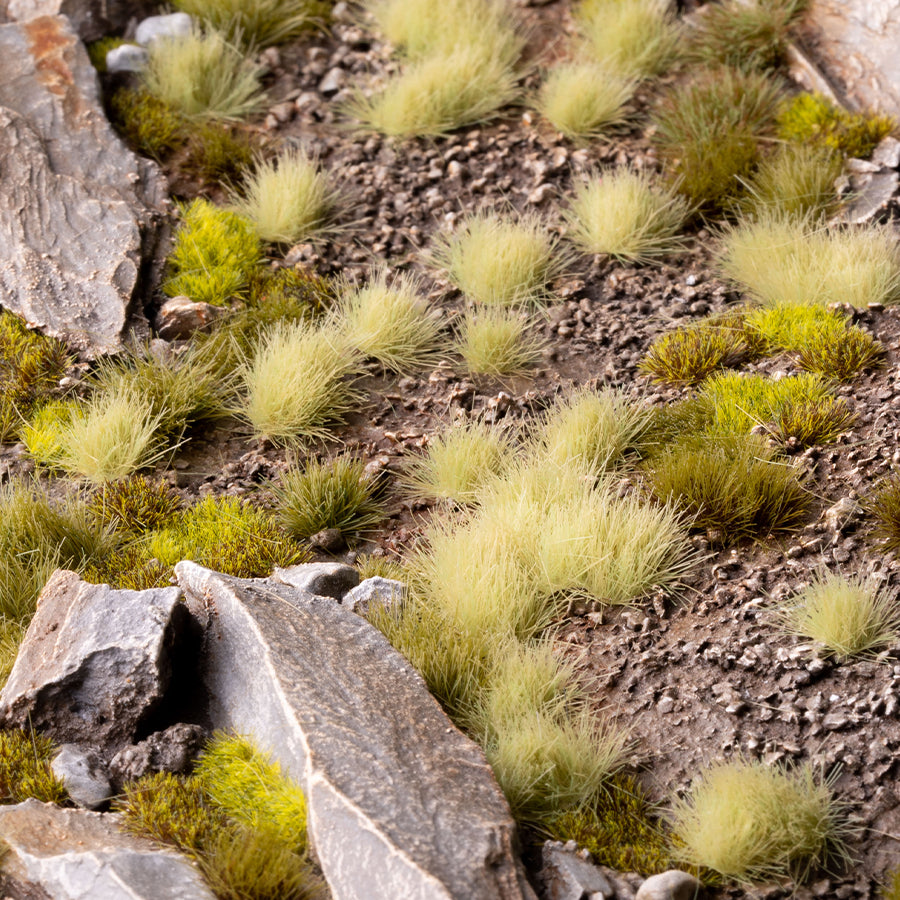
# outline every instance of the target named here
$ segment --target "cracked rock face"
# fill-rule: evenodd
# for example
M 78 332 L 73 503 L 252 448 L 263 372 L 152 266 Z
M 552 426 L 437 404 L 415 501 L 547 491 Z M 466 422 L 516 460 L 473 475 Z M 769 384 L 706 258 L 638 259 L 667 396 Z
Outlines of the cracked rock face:
M 134 740 L 136 733 L 163 700 L 171 675 L 170 651 L 177 631 L 179 614 L 184 615 L 178 588 L 164 588 L 138 592 L 85 583 L 73 572 L 59 569 L 47 582 L 9 678 L 0 695 L 0 721 L 5 727 L 34 728 L 61 742 L 85 743 L 111 753 Z
M 205 660 L 212 726 L 251 734 L 297 778 L 307 794 L 310 838 L 334 897 L 340 900 L 393 900 L 398 897 L 420 900 L 509 900 L 534 897 L 515 856 L 515 829 L 511 814 L 480 748 L 453 727 L 418 675 L 374 627 L 333 601 L 269 580 L 245 580 L 222 575 L 184 561 L 175 570 L 190 610 L 206 626 Z
M 45 16 L 20 24 L 0 25 L 0 222 L 0 304 L 44 332 L 68 340 L 87 357 L 118 350 L 127 333 L 147 330 L 137 297 L 159 276 L 155 262 L 166 201 L 164 180 L 153 162 L 140 160 L 123 145 L 107 122 L 100 101 L 97 79 L 84 48 L 65 16 Z
M 140 17 L 153 11 L 157 5 L 143 0 L 50 0 L 0 0 L 0 21 L 24 22 L 38 17 L 58 14 L 68 16 L 81 39 L 87 42 L 96 40 L 108 34 L 124 30 L 132 17 Z

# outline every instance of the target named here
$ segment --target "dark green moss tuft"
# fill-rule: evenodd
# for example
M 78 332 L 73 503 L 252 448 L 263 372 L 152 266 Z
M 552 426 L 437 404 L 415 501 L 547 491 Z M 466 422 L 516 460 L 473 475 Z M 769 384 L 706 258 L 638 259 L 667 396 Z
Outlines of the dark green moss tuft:
M 863 508 L 875 519 L 874 534 L 883 550 L 895 556 L 900 556 L 900 473 L 895 472 L 878 484 L 874 490 L 863 501 Z
M 235 187 L 241 184 L 247 171 L 252 168 L 254 157 L 259 147 L 251 132 L 239 125 L 221 121 L 213 121 L 193 126 L 187 139 L 186 156 L 181 169 L 212 184 L 226 183 Z
M 177 514 L 181 506 L 180 497 L 165 483 L 151 481 L 141 474 L 122 481 L 108 483 L 90 499 L 89 506 L 100 522 L 136 537 L 164 526 Z
M 132 149 L 157 161 L 162 161 L 185 143 L 186 137 L 184 120 L 178 113 L 164 102 L 145 91 L 121 87 L 112 97 L 110 103 L 112 120 L 125 140 Z

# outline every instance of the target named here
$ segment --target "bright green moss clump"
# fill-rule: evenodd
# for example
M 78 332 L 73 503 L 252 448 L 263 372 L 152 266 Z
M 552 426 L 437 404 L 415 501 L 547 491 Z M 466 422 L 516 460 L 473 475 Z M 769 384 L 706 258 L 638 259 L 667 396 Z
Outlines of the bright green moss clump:
M 261 259 L 261 247 L 253 225 L 245 218 L 227 210 L 218 208 L 204 200 L 196 200 L 182 210 L 182 224 L 176 235 L 175 245 L 169 259 L 172 275 L 163 287 L 168 296 L 187 295 L 193 300 L 223 305 L 231 298 L 245 294 L 252 273 Z
M 27 418 L 43 403 L 56 387 L 68 364 L 69 358 L 65 345 L 56 339 L 48 338 L 28 330 L 23 321 L 13 314 L 3 311 L 0 314 L 0 441 L 6 442 L 17 437 Z
M 50 739 L 38 734 L 28 734 L 19 730 L 2 730 L 0 734 L 0 803 L 7 804 L 19 803 L 31 798 L 44 802 L 61 803 L 67 799 L 67 793 L 61 781 L 53 774 L 50 765 L 55 749 Z
M 820 94 L 801 93 L 780 108 L 777 118 L 779 139 L 801 143 L 820 143 L 850 157 L 863 158 L 869 157 L 880 141 L 897 127 L 897 122 L 888 116 L 872 114 L 852 114 L 837 106 Z

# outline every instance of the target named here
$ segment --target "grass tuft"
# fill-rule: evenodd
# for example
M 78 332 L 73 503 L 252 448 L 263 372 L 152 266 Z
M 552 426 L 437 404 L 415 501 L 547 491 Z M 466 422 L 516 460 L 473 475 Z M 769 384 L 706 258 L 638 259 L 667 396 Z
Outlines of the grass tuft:
M 849 577 L 824 571 L 814 573 L 811 584 L 780 607 L 778 611 L 782 623 L 789 632 L 819 643 L 831 654 L 844 659 L 861 654 L 870 654 L 886 646 L 896 643 L 900 635 L 900 613 L 895 596 L 884 593 L 879 579 L 857 575 Z
M 536 99 L 536 108 L 558 131 L 568 137 L 578 139 L 592 139 L 602 136 L 625 121 L 625 108 L 635 93 L 636 81 L 610 76 L 602 66 L 593 63 L 576 62 L 559 64 L 548 71 Z
M 113 121 L 131 148 L 157 161 L 161 161 L 185 142 L 184 122 L 181 115 L 168 103 L 146 90 L 122 87 L 113 94 L 110 102 Z
M 763 161 L 747 184 L 746 194 L 738 204 L 744 213 L 752 217 L 770 211 L 789 218 L 813 220 L 829 215 L 837 208 L 838 200 L 834 184 L 843 169 L 841 156 L 827 147 L 793 144 L 783 144 Z
M 319 170 L 316 160 L 300 148 L 285 151 L 276 161 L 259 160 L 252 174 L 247 176 L 242 193 L 232 197 L 236 212 L 253 224 L 260 239 L 266 242 L 294 244 L 318 235 L 327 224 L 336 200 L 336 193 L 329 185 L 327 177 Z
M 762 74 L 748 73 L 722 68 L 701 73 L 695 80 L 673 90 L 665 97 L 656 114 L 655 120 L 657 128 L 654 138 L 674 185 L 695 206 L 705 210 L 721 208 L 738 194 L 742 183 L 747 180 L 759 158 L 758 139 L 773 130 L 779 91 L 778 86 Z
M 421 296 L 421 283 L 410 275 L 398 275 L 389 280 L 388 270 L 381 267 L 364 287 L 346 289 L 338 308 L 338 324 L 348 341 L 363 357 L 376 360 L 387 371 L 402 373 L 421 368 L 434 360 L 441 330 L 441 324 Z
M 803 92 L 783 104 L 778 112 L 778 137 L 784 140 L 806 145 L 817 144 L 827 147 L 845 156 L 857 158 L 868 158 L 879 142 L 897 128 L 897 121 L 887 116 L 871 113 L 853 114 L 841 108 L 820 94 L 812 94 Z
M 707 868 L 745 884 L 792 876 L 801 881 L 817 866 L 833 860 L 845 861 L 849 855 L 844 842 L 849 830 L 842 820 L 842 807 L 834 798 L 828 784 L 817 777 L 809 765 L 790 770 L 767 767 L 760 762 L 737 762 L 714 764 L 694 787 L 687 799 L 676 802 L 674 830 L 679 840 L 675 851 L 686 863 Z
M 144 86 L 149 93 L 187 119 L 240 119 L 261 110 L 265 97 L 260 84 L 262 68 L 245 58 L 240 50 L 230 42 L 224 33 L 213 29 L 203 31 L 195 28 L 190 35 L 157 40 L 148 49 L 149 59 L 142 76 Z
M 563 468 L 573 465 L 597 476 L 621 465 L 629 453 L 634 451 L 649 422 L 651 413 L 649 408 L 642 407 L 631 401 L 622 393 L 612 390 L 596 391 L 589 389 L 578 389 L 557 403 L 546 415 L 537 434 L 533 452 L 537 459 L 545 459 L 554 465 Z
M 453 234 L 444 234 L 436 239 L 432 252 L 435 261 L 445 269 L 450 279 L 471 302 L 493 306 L 506 306 L 525 303 L 537 304 L 547 296 L 550 283 L 566 264 L 565 256 L 558 251 L 556 239 L 551 236 L 537 216 L 525 215 L 515 217 L 489 212 L 481 212 L 468 217 Z
M 464 425 L 451 428 L 430 439 L 425 456 L 414 459 L 408 467 L 406 479 L 416 496 L 428 499 L 450 501 L 460 504 L 470 504 L 474 502 L 480 490 L 489 480 L 502 472 L 508 461 L 511 448 L 509 437 L 500 429 L 483 422 L 469 422 Z
M 656 187 L 648 175 L 623 169 L 608 175 L 598 174 L 577 187 L 567 218 L 572 239 L 582 250 L 594 254 L 607 254 L 619 260 L 641 263 L 656 262 L 657 258 L 682 248 L 678 233 L 690 211 L 689 202 L 678 196 L 676 190 Z
M 682 35 L 669 0 L 582 0 L 576 11 L 577 26 L 582 39 L 584 55 L 596 61 L 610 72 L 626 78 L 643 78 L 659 74 L 677 59 Z
M 340 457 L 325 463 L 309 462 L 303 471 L 291 470 L 284 474 L 279 485 L 272 487 L 277 500 L 278 514 L 284 527 L 295 537 L 306 539 L 320 531 L 331 528 L 338 529 L 346 537 L 371 531 L 384 517 L 385 511 L 380 496 L 380 484 L 366 475 L 364 463 L 347 457 Z
M 206 200 L 198 199 L 182 209 L 182 219 L 168 263 L 171 275 L 162 287 L 168 296 L 186 295 L 195 301 L 223 305 L 231 298 L 245 293 L 251 275 L 261 260 L 261 247 L 253 225 L 249 220 L 231 211 L 218 208 Z
M 327 436 L 327 424 L 339 420 L 350 407 L 355 395 L 347 379 L 359 363 L 344 338 L 331 328 L 317 328 L 302 322 L 274 326 L 260 339 L 250 359 L 242 364 L 239 373 L 246 397 L 241 414 L 250 422 L 255 435 L 286 445 Z
M 790 531 L 805 519 L 811 498 L 797 468 L 777 457 L 756 434 L 727 436 L 683 438 L 654 458 L 648 477 L 651 491 L 661 502 L 672 503 L 684 512 L 693 529 L 706 532 L 713 543 L 725 543 Z
M 0 730 L 0 804 L 16 804 L 31 798 L 47 803 L 63 803 L 67 798 L 67 792 L 63 784 L 54 774 L 51 768 L 51 762 L 56 750 L 51 740 L 43 735 L 16 730 Z
M 165 483 L 149 481 L 144 475 L 137 475 L 124 480 L 107 484 L 91 498 L 87 506 L 101 524 L 136 537 L 165 526 L 181 509 L 181 500 L 177 493 Z
M 543 342 L 538 335 L 529 332 L 534 323 L 527 317 L 510 309 L 487 307 L 476 313 L 468 312 L 461 325 L 459 338 L 455 346 L 470 374 L 498 377 L 523 373 L 536 363 L 540 357 Z
M 323 0 L 175 0 L 177 8 L 203 21 L 209 26 L 225 35 L 235 44 L 242 43 L 249 48 L 262 48 L 284 43 L 320 26 L 328 19 L 329 4 Z
M 518 95 L 517 74 L 503 53 L 485 49 L 481 46 L 461 44 L 448 51 L 413 62 L 399 75 L 389 80 L 384 89 L 370 97 L 358 95 L 348 104 L 348 114 L 359 121 L 363 127 L 390 136 L 402 137 L 442 135 L 461 127 L 489 119 L 497 110 L 513 101 Z
M 891 304 L 900 300 L 900 252 L 892 231 L 872 226 L 862 229 L 826 230 L 810 218 L 798 221 L 772 211 L 760 212 L 756 220 L 746 220 L 728 228 L 723 235 L 719 265 L 723 273 L 764 304 L 778 303 L 848 303 L 860 309 L 871 303 Z
M 900 556 L 900 474 L 895 473 L 881 481 L 864 501 L 864 509 L 875 519 L 874 534 L 883 550 L 895 556 Z
M 696 27 L 691 37 L 691 55 L 705 64 L 717 63 L 744 70 L 767 71 L 777 69 L 784 64 L 791 26 L 806 4 L 805 0 L 725 0 L 725 2 L 705 6 L 696 21 Z

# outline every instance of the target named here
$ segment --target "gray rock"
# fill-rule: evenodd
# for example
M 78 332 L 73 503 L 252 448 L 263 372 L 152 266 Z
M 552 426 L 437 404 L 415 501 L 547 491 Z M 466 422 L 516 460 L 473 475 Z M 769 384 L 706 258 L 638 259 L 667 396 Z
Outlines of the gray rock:
M 134 156 L 115 135 L 103 113 L 96 73 L 79 38 L 63 16 L 47 16 L 19 25 L 0 25 L 0 177 L 0 304 L 41 330 L 66 339 L 87 356 L 118 350 L 129 331 L 147 332 L 137 293 L 151 291 L 161 273 L 160 245 L 167 206 L 164 179 L 154 163 Z
M 826 526 L 829 531 L 836 534 L 841 532 L 847 528 L 861 512 L 861 506 L 853 497 L 845 496 L 839 500 L 825 511 L 822 516 Z
M 346 546 L 344 535 L 339 528 L 325 528 L 309 537 L 309 542 L 311 546 L 328 552 L 335 552 L 340 550 Z
M 146 67 L 149 57 L 147 50 L 135 44 L 123 44 L 108 51 L 106 55 L 106 66 L 109 73 L 126 72 L 136 73 L 141 71 Z
M 177 588 L 162 588 L 142 591 L 114 590 L 108 586 L 83 583 L 75 572 L 58 570 L 51 576 L 40 597 L 36 614 L 29 626 L 11 674 L 0 695 L 0 721 L 8 727 L 32 727 L 62 742 L 86 743 L 111 753 L 133 740 L 142 723 L 158 708 L 168 684 L 171 671 L 170 650 L 187 615 Z
M 337 603 L 270 580 L 243 580 L 211 572 L 191 562 L 180 562 L 175 571 L 191 611 L 207 629 L 204 656 L 211 725 L 252 734 L 263 747 L 272 752 L 305 789 L 310 812 L 310 837 L 335 900 L 375 900 L 402 897 L 430 899 L 534 898 L 515 854 L 515 825 L 481 749 L 452 726 L 415 671 L 372 626 Z
M 544 890 L 546 900 L 582 900 L 586 897 L 592 900 L 611 900 L 616 897 L 614 889 L 607 879 L 591 861 L 589 853 L 576 854 L 574 842 L 546 841 L 542 849 L 542 866 L 540 877 Z
M 99 755 L 94 750 L 74 744 L 63 744 L 59 749 L 51 764 L 52 771 L 64 784 L 71 799 L 80 806 L 93 810 L 103 807 L 113 795 L 105 764 Z
M 878 173 L 864 176 L 864 183 L 853 184 L 855 193 L 851 200 L 839 214 L 839 221 L 851 224 L 862 224 L 873 219 L 886 209 L 888 204 L 897 193 L 900 180 L 897 171 L 889 169 Z
M 38 17 L 61 15 L 68 17 L 79 37 L 86 42 L 94 41 L 111 33 L 124 31 L 133 17 L 151 14 L 157 7 L 155 0 L 0 0 L 0 22 L 8 21 L 23 23 Z
M 801 33 L 806 47 L 815 48 L 815 59 L 829 80 L 845 87 L 847 100 L 857 109 L 876 108 L 895 116 L 900 114 L 900 56 L 896 51 L 900 36 L 900 0 L 811 0 L 803 20 Z
M 273 581 L 291 586 L 308 593 L 340 600 L 346 593 L 359 584 L 360 578 L 358 570 L 352 566 L 333 562 L 299 564 L 284 568 L 276 568 L 272 576 Z
M 39 887 L 55 900 L 213 900 L 213 895 L 205 885 L 199 873 L 186 858 L 174 852 L 160 849 L 151 842 L 121 832 L 116 828 L 117 816 L 72 809 L 62 809 L 32 799 L 18 805 L 0 807 L 0 837 L 11 849 L 2 862 L 2 871 L 13 878 Z
M 154 326 L 160 338 L 168 341 L 189 338 L 194 332 L 208 330 L 214 323 L 225 314 L 226 309 L 204 302 L 195 302 L 188 297 L 180 295 L 166 300 L 159 309 L 154 320 Z
M 872 155 L 871 160 L 874 164 L 886 168 L 898 168 L 900 165 L 900 141 L 889 135 L 883 139 L 878 145 Z
M 402 604 L 405 598 L 407 590 L 406 586 L 403 582 L 378 576 L 374 576 L 365 580 L 348 592 L 343 598 L 341 604 L 359 615 L 366 615 L 372 607 L 378 605 L 388 608 Z
M 137 744 L 122 748 L 110 761 L 109 772 L 117 787 L 151 773 L 166 772 L 177 774 L 189 774 L 194 761 L 202 750 L 208 736 L 206 729 L 194 724 L 178 723 L 160 732 L 156 732 Z
M 636 895 L 636 900 L 694 900 L 701 895 L 702 887 L 698 879 L 686 872 L 678 870 L 669 870 L 660 874 L 652 876 L 642 883 Z
M 319 92 L 327 96 L 334 94 L 341 90 L 345 86 L 347 79 L 346 71 L 338 67 L 329 70 L 321 80 L 318 86 Z
M 148 46 L 160 38 L 167 38 L 184 37 L 190 34 L 193 26 L 191 16 L 183 11 L 170 14 L 150 16 L 139 23 L 135 32 L 135 41 L 142 46 Z

